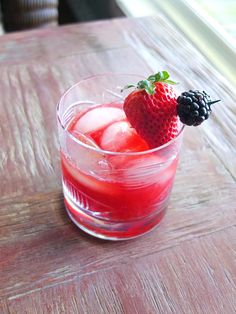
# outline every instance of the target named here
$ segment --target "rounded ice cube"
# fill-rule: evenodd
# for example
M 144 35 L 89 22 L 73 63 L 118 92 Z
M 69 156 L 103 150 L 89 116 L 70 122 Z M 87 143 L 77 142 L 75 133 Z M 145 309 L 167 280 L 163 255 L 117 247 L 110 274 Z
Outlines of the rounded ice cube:
M 125 114 L 123 110 L 115 107 L 109 107 L 103 106 L 105 107 L 94 107 L 96 108 L 90 110 L 83 115 L 76 123 L 73 128 L 73 129 L 78 131 L 82 133 L 90 133 L 100 129 L 102 129 L 114 121 L 118 121 L 126 118 Z
M 101 138 L 101 140 L 100 145 L 102 149 L 111 151 L 116 152 L 131 152 L 147 150 L 148 148 L 147 144 L 144 141 L 137 133 L 134 128 L 133 129 L 128 121 L 120 121 L 112 124 L 105 129 Z

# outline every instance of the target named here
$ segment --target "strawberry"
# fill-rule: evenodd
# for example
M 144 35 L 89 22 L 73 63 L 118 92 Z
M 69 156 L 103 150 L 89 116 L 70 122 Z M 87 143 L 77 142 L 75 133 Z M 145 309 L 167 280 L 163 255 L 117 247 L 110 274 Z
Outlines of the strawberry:
M 138 82 L 137 86 L 129 85 L 123 88 L 137 87 L 136 89 L 127 96 L 124 102 L 124 110 L 129 121 L 133 128 L 135 128 L 138 134 L 146 141 L 150 148 L 154 148 L 162 145 L 175 138 L 178 133 L 177 99 L 177 96 L 173 89 L 174 88 L 168 84 L 177 84 L 169 79 L 169 74 L 165 71 L 161 71 L 154 75 L 149 76 L 147 80 L 143 80 Z

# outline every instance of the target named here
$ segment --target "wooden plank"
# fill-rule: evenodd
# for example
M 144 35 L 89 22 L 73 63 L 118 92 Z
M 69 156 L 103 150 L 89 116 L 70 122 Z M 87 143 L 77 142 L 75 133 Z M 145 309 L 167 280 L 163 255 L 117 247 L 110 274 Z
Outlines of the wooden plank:
M 74 55 L 97 51 L 95 52 L 111 49 L 116 49 L 124 46 L 123 35 L 119 32 L 115 23 L 111 20 L 108 22 L 99 21 L 92 23 L 82 23 L 75 25 L 63 26 L 59 28 L 50 28 L 31 31 L 27 31 L 10 34 L 0 37 L 0 65 L 8 65 L 37 62 L 53 61 L 67 56 Z
M 232 178 L 211 151 L 203 145 L 200 137 L 198 137 L 187 135 L 184 144 L 182 158 L 177 176 L 168 214 L 161 227 L 157 230 L 141 238 L 131 242 L 109 243 L 88 237 L 78 230 L 67 218 L 62 201 L 62 196 L 61 192 L 35 194 L 18 198 L 1 200 L 0 206 L 1 216 L 0 224 L 1 228 L 1 251 L 3 252 L 0 296 L 10 296 L 52 284 L 58 283 L 79 274 L 90 272 L 95 268 L 102 269 L 129 259 L 135 259 L 140 256 L 146 256 L 163 250 L 168 247 L 173 247 L 186 240 L 201 236 L 235 225 L 235 184 Z M 192 130 L 197 132 L 197 128 Z M 193 169 L 198 169 L 194 173 Z
M 95 53 L 90 53 L 79 58 L 74 56 L 65 58 L 63 63 L 57 60 L 51 64 L 34 63 L 30 66 L 26 64 L 9 67 L 2 67 L 0 79 L 0 93 L 5 95 L 0 100 L 1 123 L 0 126 L 0 137 L 5 139 L 2 143 L 2 153 L 0 156 L 0 167 L 1 175 L 3 179 L 1 185 L 1 196 L 15 196 L 24 193 L 44 192 L 53 191 L 60 186 L 60 164 L 58 150 L 59 146 L 58 141 L 56 119 L 56 106 L 62 93 L 71 85 L 76 83 L 82 77 L 86 77 L 92 74 L 110 71 L 113 72 L 120 72 L 120 62 L 115 60 L 125 59 L 128 63 L 127 68 L 127 72 L 140 74 L 142 70 L 148 72 L 145 66 L 145 62 L 134 53 L 132 49 L 127 48 L 118 50 Z
M 231 241 L 235 234 L 235 186 L 236 170 L 234 161 L 236 144 L 234 119 L 236 98 L 233 89 L 166 19 L 158 16 L 154 18 L 131 20 L 118 20 L 71 26 L 57 29 L 13 34 L 0 39 L 0 92 L 3 96 L 0 100 L 0 136 L 1 140 L 0 171 L 1 175 L 0 226 L 1 273 L 0 298 L 8 297 L 12 314 L 29 307 L 29 313 L 77 312 L 92 313 L 97 309 L 106 313 L 121 313 L 130 309 L 153 314 L 157 311 L 205 313 L 208 305 L 210 310 L 229 311 L 233 309 L 232 293 L 233 255 L 225 251 L 228 244 L 232 253 Z M 177 81 L 182 82 L 179 89 L 208 87 L 208 91 L 215 97 L 220 96 L 223 100 L 223 106 L 217 106 L 212 119 L 202 127 L 186 129 L 181 159 L 167 216 L 159 229 L 139 239 L 127 242 L 109 243 L 91 238 L 78 230 L 69 220 L 65 212 L 62 198 L 55 107 L 61 93 L 72 84 L 86 76 L 107 71 L 120 72 L 125 63 L 125 72 L 143 74 L 165 68 L 171 72 Z M 203 260 L 204 255 L 217 275 L 217 288 L 212 284 L 211 273 Z M 223 309 L 219 306 L 220 294 L 226 296 L 222 302 Z M 196 274 L 200 274 L 203 285 L 196 278 Z M 229 268 L 228 272 L 222 273 L 222 267 Z M 157 260 L 161 270 L 155 268 Z M 26 299 L 31 292 L 33 299 Z M 79 303 L 77 296 L 83 295 Z M 179 270 L 179 277 L 173 272 Z M 173 261 L 175 268 L 170 270 Z M 48 302 L 46 292 L 50 295 Z M 142 278 L 137 277 L 141 272 Z
M 3 314 L 9 314 L 10 313 L 9 310 L 7 303 L 7 300 L 0 300 L 0 313 Z
M 236 278 L 234 253 L 235 247 L 235 227 L 203 237 L 199 237 L 193 240 L 182 243 L 171 249 L 167 249 L 149 256 L 140 258 L 136 261 L 132 260 L 121 261 L 118 266 L 98 271 L 95 267 L 91 273 L 62 284 L 37 291 L 25 295 L 15 296 L 9 299 L 9 305 L 10 313 L 35 313 L 39 314 L 48 313 L 89 313 L 94 314 L 105 313 L 124 313 L 129 314 L 138 313 L 193 313 L 197 314 L 207 313 L 228 314 L 235 313 L 236 309 L 235 295 L 236 291 Z
M 121 67 L 125 62 L 127 72 L 146 73 L 151 69 L 168 68 L 176 79 L 182 83 L 178 90 L 184 90 L 188 88 L 200 88 L 207 86 L 208 91 L 215 97 L 221 97 L 223 101 L 222 105 L 217 105 L 215 111 L 214 118 L 200 128 L 216 153 L 235 178 L 235 163 L 231 162 L 235 156 L 236 143 L 234 127 L 234 122 L 236 97 L 231 88 L 220 74 L 215 71 L 206 61 L 165 19 L 159 17 L 154 19 L 126 20 L 116 20 L 108 25 L 109 31 L 116 31 L 117 41 L 113 42 L 113 46 L 105 42 L 101 44 L 107 51 L 96 54 L 91 52 L 91 46 L 85 44 L 84 49 L 88 52 L 79 57 L 70 55 L 67 51 L 62 51 L 63 62 L 56 54 L 53 61 L 47 62 L 49 53 L 45 53 L 45 58 L 39 63 L 37 58 L 31 65 L 27 65 L 27 61 L 38 51 L 37 46 L 28 50 L 26 64 L 18 67 L 12 67 L 14 61 L 6 68 L 1 68 L 1 91 L 5 96 L 1 103 L 3 115 L 2 119 L 5 123 L 1 127 L 7 129 L 0 132 L 4 138 L 9 130 L 7 119 L 13 119 L 16 115 L 16 121 L 12 122 L 13 133 L 19 136 L 6 141 L 15 145 L 19 151 L 26 184 L 23 185 L 32 189 L 32 178 L 29 178 L 29 173 L 23 165 L 26 157 L 30 158 L 31 171 L 37 180 L 38 188 L 46 184 L 42 182 L 46 171 L 52 175 L 47 176 L 46 187 L 52 189 L 55 179 L 53 173 L 54 161 L 49 154 L 56 156 L 49 150 L 48 134 L 53 134 L 54 145 L 57 146 L 55 120 L 55 105 L 61 93 L 70 85 L 87 75 L 109 71 L 119 72 Z M 52 43 L 53 49 L 57 51 L 55 39 L 55 30 L 48 30 L 44 33 L 38 32 L 38 39 L 43 34 Z M 96 30 L 100 29 L 96 24 L 89 24 L 87 31 L 100 39 L 105 37 Z M 65 32 L 69 31 L 73 34 L 83 32 L 87 24 L 80 27 L 72 26 L 61 29 Z M 23 35 L 16 34 L 8 39 L 16 37 L 14 47 L 22 40 L 30 40 L 30 32 Z M 40 123 L 45 123 L 49 127 L 44 131 L 35 123 L 36 115 Z M 163 32 L 163 28 L 168 30 L 168 41 L 170 46 L 166 52 L 166 37 Z M 44 143 L 43 147 L 33 143 L 39 131 L 39 142 Z M 124 48 L 112 50 L 117 42 L 122 43 Z M 18 168 L 13 167 L 14 179 L 17 183 Z M 69 35 L 67 42 L 78 47 Z M 99 22 L 102 28 L 106 29 L 107 22 Z M 20 133 L 26 135 L 21 145 Z M 24 127 L 19 133 L 18 126 L 20 122 Z M 12 148 L 8 155 L 14 156 L 14 149 Z M 6 162 L 6 154 L 3 154 L 3 166 Z M 24 159 L 25 149 L 30 150 Z M 38 161 L 34 158 L 40 159 L 41 165 L 37 165 Z M 5 187 L 11 186 L 7 180 Z M 8 53 L 7 47 L 2 52 Z M 172 53 L 177 48 L 178 54 Z M 43 163 L 45 156 L 48 163 Z M 17 50 L 12 48 L 12 54 Z M 36 150 L 35 157 L 32 149 Z M 10 178 L 4 174 L 5 179 Z M 27 89 L 23 90 L 26 83 Z M 9 149 L 4 146 L 4 151 Z M 187 57 L 188 63 L 184 62 Z M 181 74 L 179 68 L 183 69 Z M 151 34 L 148 29 L 152 29 Z M 59 160 L 55 160 L 57 165 Z M 157 27 L 160 23 L 161 27 Z

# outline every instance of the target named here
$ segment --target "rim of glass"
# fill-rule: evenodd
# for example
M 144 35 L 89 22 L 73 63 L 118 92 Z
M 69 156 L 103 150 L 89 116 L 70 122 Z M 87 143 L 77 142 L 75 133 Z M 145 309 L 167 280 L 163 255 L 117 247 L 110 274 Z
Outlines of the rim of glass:
M 143 76 L 137 74 L 115 73 L 108 72 L 102 74 L 92 75 L 80 80 L 80 81 L 74 84 L 67 89 L 66 90 L 61 96 L 56 108 L 57 115 L 57 119 L 64 132 L 75 142 L 83 147 L 101 154 L 111 155 L 136 156 L 144 155 L 159 151 L 165 148 L 175 142 L 180 136 L 183 132 L 185 125 L 183 124 L 182 123 L 179 132 L 176 137 L 164 144 L 158 147 L 150 149 L 145 151 L 135 152 L 114 152 L 95 147 L 93 147 L 85 143 L 84 143 L 78 139 L 71 133 L 66 129 L 60 118 L 59 113 L 59 109 L 62 102 L 65 96 L 73 89 L 85 81 L 89 80 L 94 78 L 107 76 L 110 75 L 119 77 L 120 76 L 131 76 L 143 78 Z

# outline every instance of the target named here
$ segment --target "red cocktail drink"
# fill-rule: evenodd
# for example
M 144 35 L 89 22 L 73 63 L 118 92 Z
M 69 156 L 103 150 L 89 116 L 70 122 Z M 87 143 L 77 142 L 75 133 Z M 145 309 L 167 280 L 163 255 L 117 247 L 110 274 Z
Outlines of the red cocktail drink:
M 119 92 L 120 88 L 127 80 L 127 76 L 122 75 L 112 76 L 103 75 L 85 80 L 72 87 L 62 98 L 58 108 L 59 128 L 61 151 L 63 189 L 67 211 L 73 222 L 86 232 L 98 237 L 108 239 L 128 239 L 143 234 L 159 224 L 165 213 L 173 183 L 177 165 L 182 133 L 181 124 L 177 137 L 171 141 L 160 147 L 151 149 L 130 124 L 123 109 L 123 96 Z

